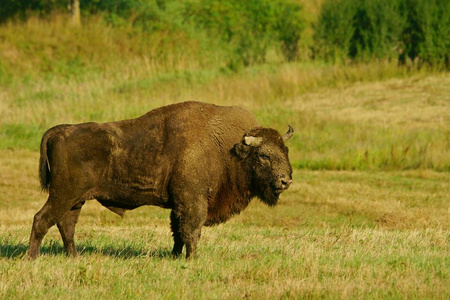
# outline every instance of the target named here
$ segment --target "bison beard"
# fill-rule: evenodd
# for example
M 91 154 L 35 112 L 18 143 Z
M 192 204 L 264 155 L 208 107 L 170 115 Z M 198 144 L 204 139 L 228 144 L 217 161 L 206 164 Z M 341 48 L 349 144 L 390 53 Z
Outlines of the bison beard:
M 253 190 L 255 191 L 256 197 L 258 197 L 261 201 L 269 206 L 275 206 L 277 203 L 280 195 L 282 191 L 279 190 L 271 184 L 267 184 L 272 182 L 274 180 L 266 173 L 267 174 L 262 173 L 253 183 L 252 186 L 254 186 Z
M 270 206 L 276 205 L 280 195 L 292 183 L 292 170 L 285 144 L 293 134 L 292 126 L 283 136 L 273 129 L 260 127 L 253 115 L 243 108 L 219 106 L 197 102 L 185 102 L 155 109 L 136 119 L 107 123 L 85 123 L 73 125 L 59 125 L 48 130 L 42 138 L 40 151 L 39 174 L 42 188 L 49 191 L 48 200 L 34 218 L 30 239 L 29 257 L 35 258 L 39 253 L 41 243 L 49 228 L 56 224 L 61 234 L 68 255 L 76 256 L 77 252 L 74 241 L 75 226 L 85 201 L 95 199 L 113 212 L 121 216 L 128 210 L 145 205 L 153 205 L 171 209 L 171 226 L 174 242 L 173 255 L 178 257 L 186 247 L 186 258 L 192 257 L 196 250 L 202 227 L 224 222 L 247 207 L 252 197 L 257 197 Z
M 277 203 L 279 198 L 280 192 L 274 191 L 274 190 L 270 188 L 266 188 L 261 196 L 258 196 L 264 203 L 270 206 L 275 206 Z

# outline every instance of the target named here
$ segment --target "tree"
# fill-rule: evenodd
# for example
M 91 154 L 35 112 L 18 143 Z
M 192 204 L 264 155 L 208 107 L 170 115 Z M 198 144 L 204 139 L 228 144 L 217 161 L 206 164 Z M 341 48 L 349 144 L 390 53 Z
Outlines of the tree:
M 69 0 L 69 9 L 71 16 L 71 21 L 72 25 L 79 26 L 81 25 L 80 10 L 80 1 L 78 0 Z

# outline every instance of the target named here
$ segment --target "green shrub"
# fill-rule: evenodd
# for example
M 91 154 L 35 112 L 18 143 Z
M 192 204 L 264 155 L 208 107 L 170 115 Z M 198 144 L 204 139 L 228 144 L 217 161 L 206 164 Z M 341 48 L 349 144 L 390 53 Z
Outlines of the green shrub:
M 402 0 L 385 1 L 383 0 L 367 0 L 363 1 L 353 1 L 356 6 L 356 13 L 353 19 L 354 29 L 354 35 L 352 36 L 349 57 L 359 59 L 366 61 L 374 58 L 379 59 L 385 58 L 390 59 L 398 57 L 398 49 L 400 37 L 406 21 L 405 12 L 400 9 Z
M 282 53 L 288 61 L 293 61 L 297 59 L 299 50 L 299 43 L 301 36 L 301 34 L 304 29 L 304 23 L 303 19 L 301 15 L 302 7 L 296 3 L 290 2 L 286 2 L 284 3 L 280 3 L 276 7 L 277 11 L 276 14 L 276 18 L 275 29 L 278 34 L 278 39 L 280 40 Z
M 448 68 L 450 65 L 450 2 L 443 0 L 404 0 L 406 8 L 409 8 L 407 18 L 407 24 L 403 31 L 401 43 L 405 46 L 400 56 L 400 62 L 405 63 L 407 59 L 414 60 L 419 60 L 433 66 L 444 67 Z
M 326 0 L 323 4 L 318 20 L 315 25 L 314 44 L 312 48 L 314 57 L 322 58 L 329 61 L 340 62 L 349 60 L 366 61 L 374 59 L 397 59 L 402 63 L 419 60 L 433 66 L 449 66 L 450 40 L 450 2 L 442 0 L 394 0 L 390 1 L 376 0 Z
M 130 26 L 136 29 L 142 30 L 146 32 L 152 32 L 162 30 L 171 30 L 175 27 L 177 16 L 181 16 L 182 12 L 182 8 L 179 7 L 178 3 L 183 1 L 145 0 L 111 0 L 105 1 L 85 0 L 81 0 L 80 7 L 84 10 L 85 14 L 95 15 L 102 14 L 106 22 L 114 26 Z M 168 5 L 170 9 L 174 6 L 177 8 L 175 12 L 171 11 L 169 19 L 166 10 Z M 166 4 L 170 1 L 169 5 Z
M 265 62 L 267 53 L 271 48 L 280 49 L 287 60 L 294 60 L 298 53 L 298 43 L 303 27 L 299 13 L 302 8 L 294 2 L 280 1 L 250 0 L 246 1 L 234 0 L 221 1 L 217 0 L 204 0 L 189 4 L 186 12 L 187 22 L 193 22 L 197 28 L 203 29 L 211 36 L 217 36 L 222 42 L 223 47 L 229 51 L 228 66 L 233 69 L 243 66 L 248 66 Z
M 28 14 L 32 13 L 44 16 L 48 14 L 53 10 L 58 10 L 62 9 L 67 8 L 67 1 L 65 0 L 5 0 L 1 0 L 0 9 L 0 23 L 4 22 L 12 18 L 16 18 L 25 19 Z
M 337 62 L 343 62 L 347 60 L 349 55 L 353 37 L 355 32 L 354 24 L 354 17 L 356 13 L 356 8 L 353 0 L 339 0 L 335 1 L 326 1 L 324 2 L 319 15 L 318 22 L 314 26 L 314 44 L 312 47 L 314 58 L 324 59 L 328 61 Z

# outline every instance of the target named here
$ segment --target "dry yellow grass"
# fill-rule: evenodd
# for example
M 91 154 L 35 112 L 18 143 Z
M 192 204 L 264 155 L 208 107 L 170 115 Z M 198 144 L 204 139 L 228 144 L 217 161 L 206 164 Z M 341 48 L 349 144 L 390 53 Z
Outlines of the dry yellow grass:
M 340 89 L 327 89 L 318 92 L 308 93 L 292 99 L 287 104 L 296 109 L 303 110 L 314 113 L 321 117 L 329 117 L 339 120 L 348 121 L 354 123 L 364 123 L 377 126 L 390 127 L 394 126 L 419 129 L 424 128 L 450 128 L 450 75 L 445 73 L 437 76 L 420 76 L 404 79 L 392 79 L 376 83 L 360 83 Z

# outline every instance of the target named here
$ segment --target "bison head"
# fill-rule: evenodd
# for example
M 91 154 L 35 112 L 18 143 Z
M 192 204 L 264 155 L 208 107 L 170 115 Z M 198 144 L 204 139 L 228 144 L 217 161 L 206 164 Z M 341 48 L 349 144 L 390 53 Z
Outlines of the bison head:
M 292 182 L 292 170 L 288 156 L 288 149 L 284 144 L 293 136 L 293 128 L 289 125 L 289 130 L 282 137 L 275 129 L 265 128 L 255 128 L 246 133 L 242 141 L 235 145 L 235 151 L 250 171 L 251 183 L 250 191 L 268 205 L 273 207 L 277 203 L 279 196 L 283 191 L 287 190 Z

